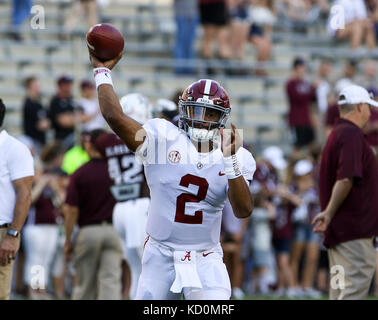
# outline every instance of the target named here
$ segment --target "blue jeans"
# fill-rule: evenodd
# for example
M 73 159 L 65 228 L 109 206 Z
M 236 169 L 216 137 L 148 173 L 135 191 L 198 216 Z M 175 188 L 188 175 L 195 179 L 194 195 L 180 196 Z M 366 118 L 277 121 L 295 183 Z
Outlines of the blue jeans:
M 174 52 L 174 59 L 194 59 L 195 55 L 194 48 L 194 43 L 196 36 L 196 31 L 199 20 L 198 16 L 194 18 L 180 17 L 176 17 L 176 32 Z M 176 73 L 194 73 L 194 68 L 189 66 L 178 65 L 174 68 Z
M 20 27 L 25 19 L 28 18 L 31 13 L 32 4 L 32 0 L 13 0 L 13 4 L 12 21 L 13 26 L 17 28 Z

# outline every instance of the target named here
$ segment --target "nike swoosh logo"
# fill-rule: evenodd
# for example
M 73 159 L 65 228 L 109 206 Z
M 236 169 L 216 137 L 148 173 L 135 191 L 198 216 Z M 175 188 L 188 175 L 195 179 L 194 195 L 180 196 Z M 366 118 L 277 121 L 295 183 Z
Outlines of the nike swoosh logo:
M 226 173 L 222 173 L 220 170 L 219 175 L 220 176 L 224 176 L 225 174 Z
M 203 255 L 202 253 L 203 257 L 209 256 L 207 255 L 211 254 L 215 252 L 209 252 L 205 254 L 204 252 Z

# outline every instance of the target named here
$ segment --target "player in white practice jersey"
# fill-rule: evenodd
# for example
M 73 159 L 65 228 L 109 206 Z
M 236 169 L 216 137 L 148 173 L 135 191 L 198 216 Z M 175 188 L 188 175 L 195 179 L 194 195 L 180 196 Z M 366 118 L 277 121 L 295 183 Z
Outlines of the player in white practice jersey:
M 250 216 L 253 208 L 253 203 L 248 184 L 252 180 L 255 169 L 255 162 L 251 154 L 241 147 L 241 139 L 234 125 L 228 136 L 223 130 L 231 110 L 227 93 L 216 81 L 204 79 L 194 83 L 185 90 L 180 100 L 180 121 L 179 128 L 162 119 L 152 119 L 142 126 L 137 122 L 123 113 L 113 89 L 110 71 L 121 57 L 103 63 L 91 56 L 102 114 L 110 126 L 143 163 L 151 197 L 146 230 L 148 234 L 142 260 L 142 271 L 139 281 L 136 299 L 179 299 L 183 293 L 186 299 L 229 299 L 231 294 L 229 277 L 222 259 L 223 254 L 219 241 L 222 210 L 228 196 L 236 217 L 243 218 Z

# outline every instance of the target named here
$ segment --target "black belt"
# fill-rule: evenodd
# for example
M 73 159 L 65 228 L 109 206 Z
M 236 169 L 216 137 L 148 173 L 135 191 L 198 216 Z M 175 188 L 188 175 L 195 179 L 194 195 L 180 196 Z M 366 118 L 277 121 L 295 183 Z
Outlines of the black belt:
M 2 225 L 0 225 L 0 228 L 7 228 L 11 225 L 8 223 Z

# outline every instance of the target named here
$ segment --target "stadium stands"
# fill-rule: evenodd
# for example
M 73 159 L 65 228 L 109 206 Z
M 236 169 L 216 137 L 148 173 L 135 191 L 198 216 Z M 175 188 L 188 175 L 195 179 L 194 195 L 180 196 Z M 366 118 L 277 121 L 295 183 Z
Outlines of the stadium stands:
M 292 58 L 299 54 L 310 60 L 310 72 L 314 69 L 317 59 L 326 56 L 340 58 L 339 65 L 344 58 L 356 57 L 346 43 L 332 43 L 326 35 L 325 22 L 320 19 L 309 28 L 306 34 L 293 31 L 283 23 L 277 23 L 273 34 L 274 48 L 272 61 L 263 64 L 268 73 L 267 77 L 225 75 L 221 72 L 214 77 L 229 90 L 234 109 L 232 119 L 240 127 L 244 128 L 244 138 L 248 141 L 257 143 L 257 149 L 268 143 L 278 143 L 284 147 L 289 144 L 285 116 L 287 107 L 283 84 L 289 76 Z M 6 1 L 0 1 L 0 69 L 8 71 L 0 76 L 0 94 L 11 112 L 7 117 L 5 126 L 14 134 L 20 134 L 21 107 L 24 91 L 21 81 L 27 76 L 33 74 L 40 78 L 46 101 L 55 92 L 55 80 L 61 73 L 71 73 L 78 84 L 82 78 L 92 77 L 85 40 L 87 28 L 84 24 L 73 31 L 67 40 L 61 40 L 62 24 L 69 11 L 70 1 L 58 1 L 38 0 L 33 4 L 43 6 L 45 13 L 45 29 L 31 29 L 28 21 L 23 26 L 24 42 L 15 42 L 7 38 L 10 15 L 10 4 Z M 154 99 L 161 97 L 170 98 L 177 89 L 182 89 L 197 78 L 206 77 L 204 60 L 198 59 L 191 61 L 199 73 L 193 76 L 176 76 L 172 70 L 178 62 L 173 60 L 172 55 L 175 28 L 170 0 L 148 1 L 132 1 L 112 0 L 111 4 L 100 11 L 100 21 L 111 23 L 121 29 L 126 38 L 125 55 L 123 61 L 114 72 L 116 88 L 119 95 L 134 91 L 139 91 Z M 226 67 L 221 60 L 212 60 L 208 62 L 217 70 L 240 68 L 252 70 L 256 68 L 254 47 L 248 45 L 246 62 L 231 61 Z M 360 52 L 363 56 L 378 57 L 377 49 L 371 52 Z M 199 46 L 200 34 L 195 45 Z M 74 88 L 78 94 L 78 85 Z

